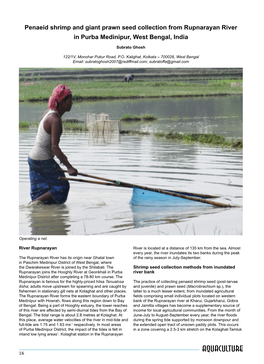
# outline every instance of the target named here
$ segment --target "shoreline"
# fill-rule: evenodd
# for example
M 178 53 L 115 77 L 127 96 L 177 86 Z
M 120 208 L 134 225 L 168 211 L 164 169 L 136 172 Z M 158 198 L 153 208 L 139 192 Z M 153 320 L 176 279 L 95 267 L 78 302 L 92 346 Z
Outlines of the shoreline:
M 116 100 L 125 99 L 123 100 L 130 99 L 144 99 L 148 98 L 152 99 L 159 98 L 174 98 L 205 97 L 218 97 L 237 96 L 241 96 L 242 92 L 240 93 L 222 93 L 194 94 L 188 94 L 170 95 L 168 96 L 164 95 L 158 96 L 160 95 L 152 96 L 154 95 L 139 96 L 133 95 L 135 96 L 73 96 L 73 101 L 78 102 L 88 101 L 92 101 L 109 100 L 109 101 Z M 48 102 L 49 98 L 30 98 L 28 99 L 19 99 L 19 102 L 23 103 L 24 102 Z

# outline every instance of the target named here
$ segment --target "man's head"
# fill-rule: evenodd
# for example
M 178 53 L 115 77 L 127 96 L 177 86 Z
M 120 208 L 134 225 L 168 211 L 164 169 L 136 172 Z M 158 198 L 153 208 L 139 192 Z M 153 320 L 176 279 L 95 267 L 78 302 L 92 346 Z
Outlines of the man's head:
M 70 90 L 67 85 L 58 85 L 53 91 L 52 95 L 49 99 L 48 105 L 49 109 L 56 110 L 58 113 L 58 107 L 62 107 L 63 105 L 64 112 L 66 111 L 70 111 L 72 104 L 72 94 Z

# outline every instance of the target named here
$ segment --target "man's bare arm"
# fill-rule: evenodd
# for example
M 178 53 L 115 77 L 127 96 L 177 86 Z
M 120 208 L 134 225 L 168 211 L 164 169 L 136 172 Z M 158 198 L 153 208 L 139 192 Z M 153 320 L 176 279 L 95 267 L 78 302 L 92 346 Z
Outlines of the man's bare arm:
M 59 146 L 60 138 L 62 129 L 61 122 L 59 118 L 54 118 L 50 124 L 51 138 L 51 148 L 53 152 L 57 157 L 60 161 L 62 163 L 63 163 L 68 170 L 69 175 L 77 175 L 78 171 L 70 164 L 66 155 L 64 154 Z

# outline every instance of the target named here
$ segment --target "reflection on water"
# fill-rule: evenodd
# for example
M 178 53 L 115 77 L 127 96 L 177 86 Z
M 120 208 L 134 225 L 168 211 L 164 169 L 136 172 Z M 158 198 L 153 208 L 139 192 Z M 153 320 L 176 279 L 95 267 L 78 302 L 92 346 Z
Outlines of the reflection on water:
M 71 225 L 69 222 L 69 211 L 66 204 L 60 205 L 56 205 L 34 204 L 29 206 L 29 205 L 20 206 L 21 213 L 23 211 L 24 218 L 28 224 L 31 231 L 31 235 L 67 235 L 70 231 Z
M 131 205 L 131 209 L 133 213 L 133 223 L 135 227 L 144 227 L 152 225 L 169 224 L 176 224 L 184 220 L 189 220 L 194 217 L 201 215 L 205 216 L 206 214 L 210 214 L 215 213 L 220 211 L 220 209 L 215 207 L 206 205 L 198 207 L 191 207 L 190 205 L 185 207 L 181 206 L 169 207 L 155 207 L 155 208 L 148 206 L 135 206 Z
M 242 153 L 234 151 L 223 151 L 219 148 L 202 147 L 164 141 L 158 141 L 153 137 L 121 136 L 120 140 L 109 144 L 90 143 L 88 135 L 84 133 L 65 133 L 62 138 L 62 147 L 71 162 L 80 172 L 150 187 L 201 193 L 221 196 L 219 202 L 241 205 L 242 193 Z M 210 214 L 220 215 L 223 210 L 213 208 L 209 204 L 202 208 L 189 210 L 166 208 L 152 208 L 136 207 L 129 204 L 132 194 L 132 189 L 128 188 L 101 186 L 84 183 L 72 182 L 68 200 L 65 205 L 38 206 L 26 207 L 30 199 L 29 194 L 29 181 L 27 161 L 27 154 L 35 138 L 35 130 L 31 132 L 20 132 L 20 234 L 44 235 L 67 234 L 106 234 L 124 231 L 132 231 L 137 227 L 165 224 L 175 224 L 180 221 L 187 221 L 195 217 Z
M 145 186 L 220 196 L 219 202 L 242 205 L 242 152 L 217 148 L 159 140 L 152 136 L 122 135 L 116 133 L 94 135 L 88 132 L 63 132 L 60 145 L 73 166 L 83 173 Z M 19 231 L 21 235 L 67 235 L 135 233 L 137 229 L 171 224 L 174 227 L 182 222 L 199 221 L 199 226 L 203 226 L 201 234 L 213 234 L 213 228 L 208 232 L 203 219 L 214 216 L 216 225 L 220 220 L 222 231 L 242 231 L 242 209 L 221 209 L 208 205 L 197 208 L 146 207 L 129 205 L 133 189 L 127 188 L 100 186 L 84 183 L 72 182 L 68 200 L 64 205 L 47 205 L 26 206 L 30 200 L 27 155 L 35 140 L 36 128 L 19 132 L 19 152 L 20 224 Z M 89 112 L 104 112 L 110 115 L 112 119 L 120 118 L 123 113 L 139 114 L 149 113 L 158 115 L 161 119 L 154 123 L 142 124 L 129 123 L 128 128 L 134 129 L 169 130 L 188 129 L 192 132 L 199 132 L 215 124 L 222 134 L 238 137 L 242 135 L 241 97 L 216 99 L 198 98 L 191 101 L 192 105 L 188 104 L 186 100 L 149 100 L 75 104 L 72 113 L 74 118 Z M 33 105 L 32 118 L 38 119 L 47 105 Z M 29 120 L 28 104 L 20 104 L 20 120 Z M 178 114 L 180 119 L 175 120 L 167 119 Z M 236 225 L 236 229 L 227 228 L 232 222 Z M 228 216 L 228 222 L 224 221 L 224 216 Z M 225 211 L 230 210 L 231 218 Z M 227 105 L 223 106 L 224 99 Z

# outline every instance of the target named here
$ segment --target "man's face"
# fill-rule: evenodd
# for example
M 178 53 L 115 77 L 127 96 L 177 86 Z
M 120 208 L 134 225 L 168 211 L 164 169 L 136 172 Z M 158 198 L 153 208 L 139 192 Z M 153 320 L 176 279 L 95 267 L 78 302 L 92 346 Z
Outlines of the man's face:
M 65 111 L 70 111 L 73 104 L 72 99 L 72 95 L 71 95 L 66 99 L 68 100 L 63 101 L 63 105 L 65 109 Z

